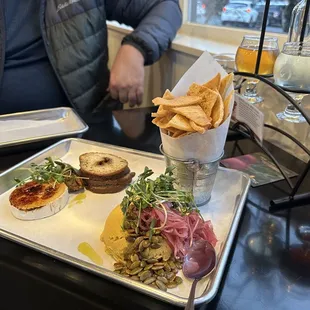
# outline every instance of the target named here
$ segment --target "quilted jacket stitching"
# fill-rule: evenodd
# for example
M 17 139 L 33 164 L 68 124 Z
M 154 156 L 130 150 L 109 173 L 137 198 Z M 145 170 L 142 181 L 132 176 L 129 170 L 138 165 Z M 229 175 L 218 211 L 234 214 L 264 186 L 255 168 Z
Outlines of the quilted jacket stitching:
M 84 67 L 88 66 L 93 63 L 97 60 L 102 56 L 102 58 L 105 54 L 106 53 L 102 52 L 94 58 L 90 59 L 92 60 L 84 64 L 80 67 L 77 68 L 73 70 L 70 70 L 70 72 L 68 72 L 61 74 L 62 77 L 66 77 L 74 73 L 76 73 L 83 69 Z
M 53 24 L 54 25 L 46 26 L 46 29 L 49 29 L 54 27 L 60 24 L 62 24 L 68 21 L 73 19 L 78 16 L 83 14 L 87 14 L 89 12 L 93 10 L 98 10 L 100 8 L 105 7 L 104 3 L 103 5 L 101 5 L 97 7 L 86 10 L 70 18 L 64 20 L 60 20 L 60 21 Z
M 81 42 L 86 40 L 88 38 L 95 36 L 99 33 L 106 30 L 106 28 L 104 27 L 100 29 L 97 32 L 93 33 L 90 35 L 86 36 L 79 40 L 74 42 L 71 42 L 70 45 L 68 45 L 59 49 L 58 49 L 53 52 L 57 53 L 64 50 L 71 48 L 75 45 Z
M 94 84 L 85 91 L 82 91 L 84 92 L 80 94 L 75 97 L 73 97 L 73 101 L 74 100 L 80 99 L 79 98 L 84 96 L 85 95 L 86 95 L 91 91 L 97 86 L 101 83 L 99 82 L 98 82 Z

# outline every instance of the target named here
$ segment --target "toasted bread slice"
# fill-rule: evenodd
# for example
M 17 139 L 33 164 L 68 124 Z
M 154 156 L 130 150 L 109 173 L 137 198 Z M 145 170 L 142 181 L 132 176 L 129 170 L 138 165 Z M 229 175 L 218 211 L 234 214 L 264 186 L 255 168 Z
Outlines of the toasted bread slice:
M 57 213 L 65 207 L 67 203 L 69 198 L 68 189 L 65 184 L 57 184 L 48 183 L 40 184 L 36 182 L 32 181 L 28 182 L 21 186 L 16 188 L 10 195 L 9 199 L 11 206 L 11 210 L 14 216 L 19 219 L 26 220 L 33 220 L 48 217 Z
M 131 172 L 129 168 L 127 167 L 125 170 L 118 174 L 111 176 L 99 177 L 101 176 L 95 176 L 91 174 L 85 172 L 80 169 L 80 177 L 81 175 L 84 179 L 85 177 L 84 182 L 87 183 L 87 180 L 96 180 L 100 181 L 109 180 L 116 180 L 124 177 L 130 173 Z
M 88 190 L 94 193 L 102 194 L 115 193 L 119 192 L 123 190 L 128 186 L 126 185 L 107 185 L 95 186 L 91 185 L 86 187 Z
M 80 168 L 81 172 L 86 174 L 90 176 L 99 177 L 107 177 L 116 175 L 122 173 L 128 166 L 128 162 L 120 157 L 110 154 L 95 152 L 92 152 L 83 154 L 79 157 L 80 163 Z
M 131 172 L 122 177 L 117 179 L 107 180 L 101 180 L 89 178 L 88 180 L 85 180 L 85 184 L 86 184 L 89 186 L 95 186 L 120 185 L 126 185 L 130 184 L 135 174 L 134 172 Z

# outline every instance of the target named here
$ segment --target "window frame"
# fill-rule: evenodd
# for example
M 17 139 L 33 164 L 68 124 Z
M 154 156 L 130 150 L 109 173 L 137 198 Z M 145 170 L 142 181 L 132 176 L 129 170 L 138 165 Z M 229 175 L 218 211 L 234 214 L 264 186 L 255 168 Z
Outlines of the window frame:
M 182 10 L 183 18 L 183 23 L 181 28 L 179 32 L 185 35 L 222 43 L 238 46 L 241 42 L 244 35 L 259 35 L 261 31 L 238 28 L 234 28 L 222 26 L 203 25 L 189 22 L 188 18 L 190 11 L 190 0 L 179 0 L 180 6 Z M 266 36 L 270 36 L 278 38 L 280 49 L 287 40 L 287 34 L 282 34 L 276 33 L 266 32 Z

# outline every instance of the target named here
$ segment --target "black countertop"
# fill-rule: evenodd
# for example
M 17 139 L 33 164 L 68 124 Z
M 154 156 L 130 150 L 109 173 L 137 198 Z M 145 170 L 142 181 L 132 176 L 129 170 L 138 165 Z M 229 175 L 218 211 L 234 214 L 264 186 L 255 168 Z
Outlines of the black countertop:
M 215 299 L 209 305 L 202 305 L 200 309 L 258 310 L 267 309 L 289 310 L 294 309 L 310 309 L 310 253 L 304 251 L 304 246 L 296 236 L 296 229 L 301 225 L 310 224 L 310 205 L 271 215 L 268 211 L 269 200 L 285 196 L 288 188 L 284 181 L 277 183 L 250 189 L 245 208 L 229 259 L 220 289 Z M 174 309 L 175 307 L 158 301 L 101 278 L 9 241 L 0 238 L 0 309 L 48 310 L 53 309 L 118 309 Z M 149 111 L 145 111 L 147 116 L 146 123 L 142 122 L 141 136 L 131 139 L 110 123 L 103 125 L 98 124 L 91 129 L 86 138 L 153 152 L 157 152 L 160 141 L 157 129 L 149 124 Z M 5 169 L 33 154 L 35 149 L 14 154 L 1 155 L 0 160 L 0 171 Z M 282 163 L 298 172 L 304 165 L 285 153 L 280 153 Z M 257 151 L 250 141 L 244 140 L 239 143 L 244 152 Z M 225 153 L 228 158 L 234 145 L 233 141 L 226 143 Z M 310 188 L 309 174 L 301 191 L 305 191 Z M 230 140 L 234 140 L 237 136 L 230 135 Z

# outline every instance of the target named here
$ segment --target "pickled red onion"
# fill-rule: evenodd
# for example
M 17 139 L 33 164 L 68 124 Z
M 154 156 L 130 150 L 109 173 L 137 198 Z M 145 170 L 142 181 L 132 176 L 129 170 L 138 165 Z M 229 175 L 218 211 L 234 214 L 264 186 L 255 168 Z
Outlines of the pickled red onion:
M 217 240 L 213 230 L 211 221 L 204 221 L 198 213 L 194 211 L 187 215 L 181 215 L 178 210 L 171 209 L 169 204 L 163 203 L 160 208 L 148 208 L 143 210 L 140 221 L 140 228 L 143 230 L 149 230 L 152 220 L 155 219 L 156 221 L 155 227 L 161 227 L 161 234 L 168 242 L 173 251 L 176 258 L 183 258 L 186 253 L 187 248 L 191 246 L 194 241 L 201 240 L 207 240 L 215 247 Z M 165 211 L 162 209 L 165 208 Z

